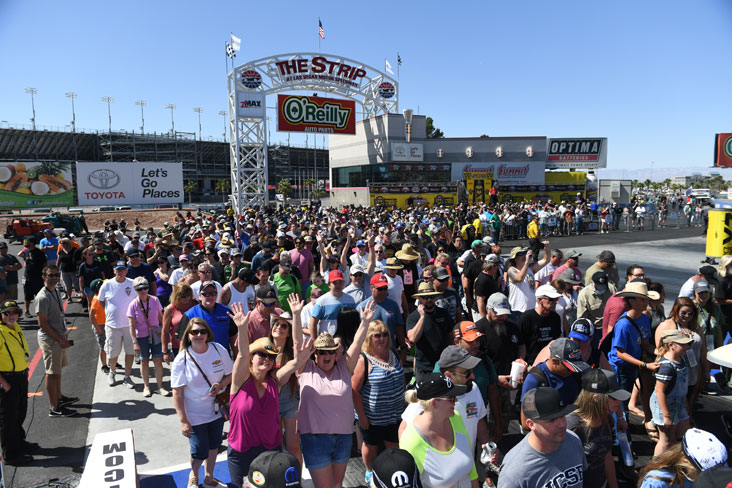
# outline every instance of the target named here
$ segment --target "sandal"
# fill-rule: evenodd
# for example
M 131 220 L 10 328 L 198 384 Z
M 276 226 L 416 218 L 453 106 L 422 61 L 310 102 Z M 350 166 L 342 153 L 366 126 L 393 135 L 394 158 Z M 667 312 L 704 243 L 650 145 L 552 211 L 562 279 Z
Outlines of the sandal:
M 198 487 L 199 485 L 198 479 L 198 475 L 192 471 L 189 475 L 188 487 Z
M 639 409 L 636 407 L 629 406 L 629 412 L 634 415 L 641 417 L 644 417 L 644 413 L 643 410 Z
M 204 478 L 203 487 L 206 488 L 215 488 L 220 486 L 224 483 L 222 483 L 218 480 L 212 477 L 211 478 L 207 477 Z
M 644 425 L 646 431 L 650 439 L 654 442 L 658 442 L 659 438 L 658 430 L 657 429 L 656 425 L 651 421 L 647 422 L 645 422 Z M 650 429 L 649 427 L 650 424 Z

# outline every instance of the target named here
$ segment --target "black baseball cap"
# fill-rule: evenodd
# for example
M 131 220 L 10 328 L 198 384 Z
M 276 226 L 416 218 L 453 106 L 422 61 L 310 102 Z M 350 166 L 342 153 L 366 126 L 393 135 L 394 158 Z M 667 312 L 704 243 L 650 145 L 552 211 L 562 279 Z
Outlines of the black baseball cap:
M 608 287 L 608 276 L 606 272 L 602 271 L 597 271 L 599 272 L 594 273 L 591 278 L 594 284 L 595 290 L 599 295 L 603 294 L 607 291 Z
M 594 334 L 594 325 L 589 319 L 585 318 L 579 318 L 572 324 L 568 338 L 573 339 L 577 339 L 583 342 L 589 342 Z
M 593 368 L 585 371 L 582 376 L 582 389 L 595 393 L 606 394 L 612 398 L 621 401 L 627 401 L 631 396 L 630 392 L 622 389 L 619 385 L 615 373 L 607 370 L 597 368 Z
M 266 451 L 255 458 L 250 465 L 247 478 L 250 484 L 256 487 L 267 488 L 297 488 L 301 487 L 301 469 L 299 461 L 289 452 L 270 451 Z
M 422 488 L 420 474 L 413 457 L 408 451 L 396 448 L 388 448 L 383 451 L 375 460 L 373 464 L 373 483 L 378 488 Z
M 556 389 L 549 387 L 537 387 L 525 393 L 521 402 L 521 408 L 526 418 L 534 420 L 553 420 L 567 415 L 578 408 L 577 405 L 571 404 L 566 405 L 561 399 L 559 393 Z
M 553 341 L 550 345 L 549 350 L 551 358 L 560 360 L 567 368 L 576 373 L 580 373 L 590 368 L 589 364 L 584 361 L 582 357 L 581 352 L 577 343 L 568 338 L 560 338 Z
M 238 278 L 243 281 L 250 284 L 255 285 L 259 284 L 260 280 L 256 277 L 256 273 L 252 269 L 248 268 L 241 268 L 238 274 Z
M 467 386 L 454 384 L 451 379 L 440 373 L 429 373 L 416 383 L 417 398 L 421 400 L 428 400 L 440 397 L 461 396 L 467 392 Z
M 271 304 L 276 302 L 277 298 L 274 288 L 270 285 L 264 285 L 259 288 L 256 292 L 256 298 L 266 304 Z
M 439 281 L 443 281 L 449 279 L 449 273 L 446 268 L 442 267 L 436 267 L 433 272 L 432 274 L 435 279 Z
M 135 248 L 131 248 L 126 252 L 126 256 L 129 257 L 139 256 L 140 252 L 139 253 L 139 249 Z

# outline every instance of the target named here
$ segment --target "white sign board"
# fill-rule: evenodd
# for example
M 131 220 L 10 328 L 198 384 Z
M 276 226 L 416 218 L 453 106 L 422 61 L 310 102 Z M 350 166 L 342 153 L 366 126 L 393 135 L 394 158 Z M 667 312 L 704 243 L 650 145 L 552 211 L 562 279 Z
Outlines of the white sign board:
M 419 143 L 405 143 L 391 142 L 391 158 L 392 162 L 422 162 L 424 158 L 423 149 L 423 144 Z
M 265 95 L 260 92 L 253 92 L 237 91 L 237 111 L 239 117 L 251 117 L 264 118 L 266 106 L 265 99 Z
M 451 181 L 460 181 L 465 179 L 465 173 L 472 171 L 493 171 L 493 180 L 501 185 L 545 185 L 545 165 L 543 161 L 535 162 L 517 162 L 483 163 L 452 163 Z
M 97 434 L 94 439 L 79 486 L 79 488 L 134 488 L 138 487 L 133 434 L 131 429 L 124 429 L 115 431 Z
M 182 167 L 182 163 L 157 163 L 153 162 L 121 163 L 98 162 L 92 163 L 77 163 L 76 167 L 78 200 L 79 205 L 97 205 L 182 203 L 184 199 Z

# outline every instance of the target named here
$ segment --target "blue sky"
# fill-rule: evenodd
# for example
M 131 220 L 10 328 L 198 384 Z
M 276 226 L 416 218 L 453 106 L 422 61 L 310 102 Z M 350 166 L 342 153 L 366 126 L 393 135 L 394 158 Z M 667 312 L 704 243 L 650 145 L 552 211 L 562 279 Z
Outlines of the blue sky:
M 343 55 L 382 69 L 387 56 L 396 70 L 396 51 L 402 55 L 400 107 L 412 107 L 432 117 L 447 136 L 490 136 L 609 137 L 608 169 L 639 169 L 653 162 L 656 169 L 711 166 L 714 132 L 732 132 L 730 85 L 732 78 L 732 4 L 729 0 L 609 2 L 531 0 L 527 1 L 397 2 L 248 2 L 136 1 L 121 2 L 0 0 L 0 45 L 3 66 L 0 77 L 0 121 L 29 124 L 31 101 L 23 88 L 36 87 L 36 124 L 61 127 L 71 123 L 71 104 L 64 92 L 76 91 L 76 127 L 105 130 L 108 126 L 107 107 L 99 98 L 112 95 L 112 129 L 140 130 L 140 112 L 134 100 L 145 99 L 145 130 L 164 132 L 170 129 L 170 111 L 164 105 L 174 103 L 176 130 L 198 131 L 196 106 L 202 107 L 203 137 L 221 138 L 223 119 L 217 112 L 226 108 L 224 43 L 232 32 L 243 39 L 236 64 L 278 53 L 318 50 L 317 21 L 321 17 L 326 33 L 321 52 Z M 273 141 L 286 140 L 288 134 L 272 132 Z M 293 135 L 292 142 L 305 140 Z

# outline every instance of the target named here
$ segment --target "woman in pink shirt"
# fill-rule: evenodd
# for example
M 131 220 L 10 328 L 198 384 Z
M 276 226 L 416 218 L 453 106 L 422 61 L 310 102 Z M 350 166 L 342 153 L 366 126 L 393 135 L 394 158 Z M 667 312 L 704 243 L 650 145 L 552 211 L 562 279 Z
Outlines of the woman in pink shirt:
M 279 368 L 275 367 L 279 350 L 269 337 L 261 337 L 249 345 L 248 325 L 250 314 L 244 315 L 242 305 L 236 301 L 229 306 L 234 314 L 230 314 L 238 329 L 239 351 L 234 364 L 230 404 L 230 430 L 228 438 L 228 466 L 230 474 L 230 487 L 242 488 L 243 478 L 248 475 L 250 463 L 261 453 L 268 450 L 279 450 L 282 442 L 282 435 L 279 411 L 279 392 L 281 387 L 286 384 L 293 373 L 303 366 L 312 352 L 312 346 L 301 341 L 295 343 L 293 349 L 294 358 Z
M 300 393 L 301 400 L 297 419 L 305 463 L 311 475 L 316 488 L 329 488 L 342 485 L 351 450 L 354 415 L 351 378 L 357 362 L 368 328 L 377 308 L 376 304 L 372 301 L 361 310 L 361 322 L 351 345 L 341 359 L 336 360 L 336 352 L 339 347 L 329 333 L 325 332 L 320 334 L 315 341 L 315 359 L 307 362 L 299 373 Z
M 143 396 L 148 397 L 152 395 L 149 385 L 149 360 L 152 356 L 155 369 L 155 375 L 159 393 L 164 396 L 170 396 L 170 392 L 163 387 L 162 321 L 163 317 L 161 304 L 157 297 L 149 295 L 149 282 L 143 277 L 138 277 L 133 280 L 133 287 L 138 296 L 128 307 L 127 314 L 129 320 L 130 332 L 134 346 L 135 353 L 140 355 L 141 373 L 144 384 Z

